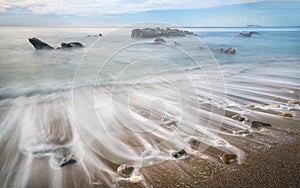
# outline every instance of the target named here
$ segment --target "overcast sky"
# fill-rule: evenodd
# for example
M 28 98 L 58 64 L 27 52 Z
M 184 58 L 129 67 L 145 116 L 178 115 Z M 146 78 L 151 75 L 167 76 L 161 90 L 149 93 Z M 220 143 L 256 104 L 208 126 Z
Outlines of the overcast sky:
M 122 25 L 146 21 L 157 21 L 166 22 L 182 26 L 243 26 L 247 24 L 258 24 L 268 26 L 292 26 L 300 25 L 300 0 L 292 0 L 288 1 L 280 0 L 267 1 L 261 0 L 0 0 L 0 25 L 22 25 L 45 26 L 92 26 L 115 25 Z

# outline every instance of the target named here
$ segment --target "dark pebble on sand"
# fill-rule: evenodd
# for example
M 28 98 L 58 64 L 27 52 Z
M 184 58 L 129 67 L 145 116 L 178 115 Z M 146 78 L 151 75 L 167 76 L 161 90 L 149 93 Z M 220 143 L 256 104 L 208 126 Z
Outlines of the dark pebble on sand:
M 74 159 L 69 159 L 71 160 L 66 161 L 59 166 L 62 167 L 63 167 L 75 164 L 78 162 Z
M 183 149 L 179 149 L 181 150 L 172 153 L 172 156 L 175 158 L 179 158 L 187 156 L 187 152 Z
M 271 127 L 271 124 L 257 121 L 253 121 L 251 124 L 250 128 L 256 128 L 267 127 Z

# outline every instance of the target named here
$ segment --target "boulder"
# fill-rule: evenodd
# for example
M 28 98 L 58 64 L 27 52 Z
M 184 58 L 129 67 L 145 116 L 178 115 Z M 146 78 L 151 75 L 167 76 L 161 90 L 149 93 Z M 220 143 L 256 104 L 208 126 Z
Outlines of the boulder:
M 36 50 L 42 50 L 46 49 L 49 50 L 54 49 L 53 47 L 44 42 L 37 38 L 30 38 L 28 39 L 31 44 L 33 45 Z

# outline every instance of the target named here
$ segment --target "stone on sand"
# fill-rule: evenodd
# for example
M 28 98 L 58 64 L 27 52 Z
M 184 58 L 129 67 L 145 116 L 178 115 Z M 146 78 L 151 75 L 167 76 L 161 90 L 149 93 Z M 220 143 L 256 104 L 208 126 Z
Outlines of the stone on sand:
M 229 154 L 225 153 L 219 158 L 221 159 L 223 163 L 227 164 L 231 164 L 237 161 L 237 155 L 233 154 Z
M 258 128 L 267 127 L 271 127 L 271 124 L 258 121 L 253 121 L 251 124 L 250 128 Z
M 129 167 L 125 164 L 120 165 L 117 169 L 117 173 L 121 175 L 129 175 L 133 172 L 134 168 L 133 167 Z
M 139 183 L 142 179 L 142 177 L 140 176 L 131 176 L 129 179 L 130 182 L 133 183 Z
M 287 112 L 282 112 L 278 115 L 285 117 L 293 117 L 293 115 L 291 113 Z

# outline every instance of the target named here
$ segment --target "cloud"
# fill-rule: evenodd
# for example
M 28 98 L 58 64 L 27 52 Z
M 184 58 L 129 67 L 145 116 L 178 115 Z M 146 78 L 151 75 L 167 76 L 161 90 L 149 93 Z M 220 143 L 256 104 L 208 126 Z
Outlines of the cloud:
M 19 8 L 25 8 L 31 11 L 36 14 L 47 14 L 70 15 L 102 15 L 113 14 L 132 13 L 157 10 L 188 9 L 204 8 L 222 6 L 255 2 L 259 2 L 264 0 L 83 0 L 17 0 L 0 0 L 0 11 L 7 11 L 8 9 Z

